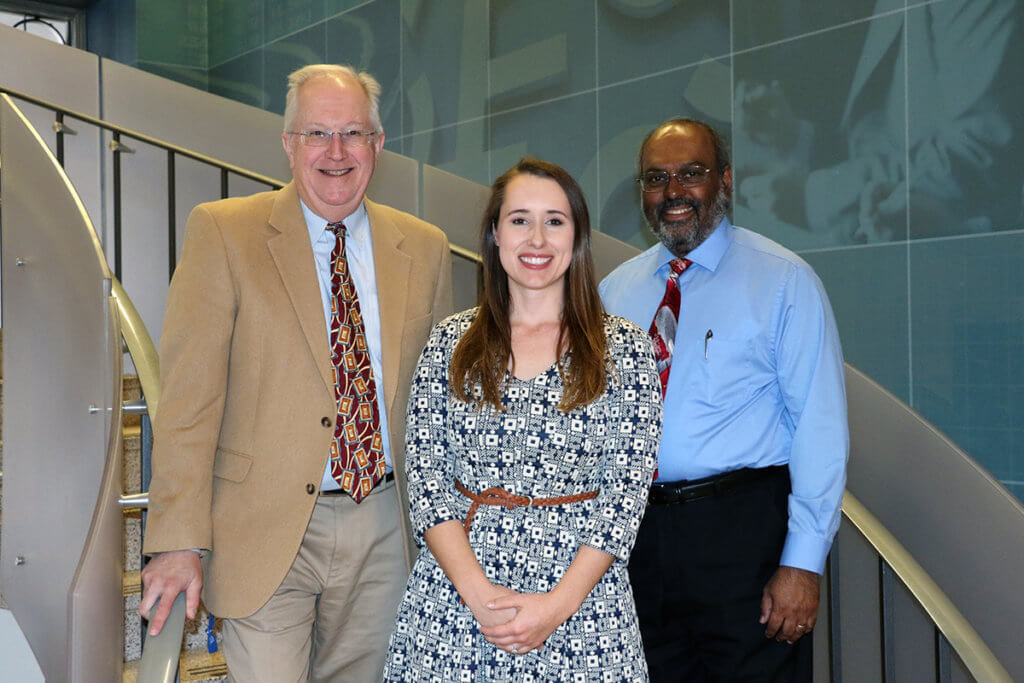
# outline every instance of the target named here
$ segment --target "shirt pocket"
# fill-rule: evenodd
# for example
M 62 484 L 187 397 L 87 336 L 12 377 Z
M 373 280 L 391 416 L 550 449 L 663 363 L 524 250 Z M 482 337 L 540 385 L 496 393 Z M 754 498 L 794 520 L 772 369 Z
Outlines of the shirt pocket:
M 731 338 L 717 334 L 707 340 L 706 350 L 702 341 L 697 361 L 690 366 L 691 372 L 685 383 L 688 399 L 702 403 L 708 408 L 737 407 L 748 400 L 752 393 L 755 383 L 753 372 L 754 340 L 747 338 Z

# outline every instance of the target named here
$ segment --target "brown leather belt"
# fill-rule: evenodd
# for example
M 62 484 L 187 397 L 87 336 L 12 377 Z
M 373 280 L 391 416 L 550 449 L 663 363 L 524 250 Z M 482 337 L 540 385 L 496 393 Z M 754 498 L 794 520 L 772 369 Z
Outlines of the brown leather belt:
M 714 496 L 733 490 L 751 482 L 775 476 L 788 476 L 788 465 L 780 465 L 761 468 L 744 468 L 701 479 L 661 483 L 656 483 L 651 486 L 647 505 L 659 505 L 683 503 Z
M 463 525 L 467 535 L 470 530 L 472 520 L 480 505 L 488 505 L 503 506 L 510 510 L 515 507 L 548 506 L 579 502 L 597 497 L 601 493 L 599 489 L 583 493 L 564 496 L 537 498 L 517 495 L 499 487 L 491 487 L 478 494 L 469 490 L 457 480 L 453 480 L 457 490 L 465 496 L 473 501 L 470 507 Z

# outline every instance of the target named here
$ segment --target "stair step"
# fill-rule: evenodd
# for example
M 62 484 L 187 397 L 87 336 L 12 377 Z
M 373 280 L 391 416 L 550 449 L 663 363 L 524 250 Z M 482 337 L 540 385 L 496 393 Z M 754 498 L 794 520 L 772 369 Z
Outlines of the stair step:
M 181 654 L 179 661 L 179 675 L 181 683 L 189 683 L 202 681 L 221 680 L 227 676 L 227 666 L 222 652 L 209 653 L 204 651 L 186 651 Z
M 133 594 L 137 594 L 141 592 L 141 571 L 125 571 L 123 579 L 123 595 L 127 596 Z
M 224 681 L 227 675 L 227 666 L 221 651 L 211 654 L 204 651 L 187 651 L 182 653 L 179 659 L 179 676 L 181 683 L 197 683 L 203 681 Z M 122 683 L 136 683 L 138 675 L 139 660 L 124 663 Z

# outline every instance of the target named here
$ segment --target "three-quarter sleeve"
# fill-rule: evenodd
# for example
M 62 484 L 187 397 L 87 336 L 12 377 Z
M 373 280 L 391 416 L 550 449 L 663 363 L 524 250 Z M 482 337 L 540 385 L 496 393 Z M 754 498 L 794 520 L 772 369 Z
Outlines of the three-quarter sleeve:
M 453 484 L 454 466 L 452 451 L 449 447 L 447 436 L 448 409 L 450 397 L 448 374 L 451 355 L 461 333 L 458 316 L 453 316 L 435 326 L 421 355 L 413 377 L 407 411 L 406 450 L 407 481 L 411 520 L 417 543 L 421 544 L 424 531 L 440 523 L 459 518 L 453 499 L 456 494 Z
M 593 435 L 603 440 L 603 451 L 601 457 L 601 491 L 580 538 L 582 543 L 611 554 L 623 563 L 628 561 L 646 506 L 647 497 L 654 473 L 662 426 L 662 401 L 657 370 L 649 336 L 633 324 L 621 318 L 610 317 L 608 340 L 615 371 L 609 378 L 607 416 L 603 435 Z

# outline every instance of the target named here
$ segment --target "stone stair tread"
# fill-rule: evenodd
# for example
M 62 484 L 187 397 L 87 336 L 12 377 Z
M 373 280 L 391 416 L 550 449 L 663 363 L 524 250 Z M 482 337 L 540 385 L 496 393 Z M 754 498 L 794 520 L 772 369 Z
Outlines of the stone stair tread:
M 128 571 L 124 572 L 123 583 L 123 595 L 137 594 L 141 592 L 141 572 L 137 570 L 133 571 Z
M 204 650 L 191 650 L 182 652 L 179 661 L 179 675 L 181 683 L 190 683 L 202 681 L 221 680 L 227 675 L 227 666 L 222 652 L 209 653 Z
M 129 661 L 124 663 L 122 671 L 122 683 L 136 683 L 138 675 L 139 660 L 135 660 L 133 661 Z

